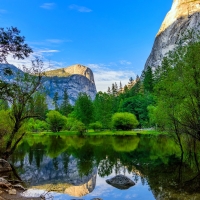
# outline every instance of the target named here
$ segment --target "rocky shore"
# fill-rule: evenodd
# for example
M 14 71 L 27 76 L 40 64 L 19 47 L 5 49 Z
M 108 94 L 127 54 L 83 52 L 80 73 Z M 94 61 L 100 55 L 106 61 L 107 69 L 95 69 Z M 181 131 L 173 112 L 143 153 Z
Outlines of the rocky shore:
M 15 180 L 11 178 L 12 167 L 11 166 L 6 160 L 2 159 L 0 159 L 0 200 L 37 200 L 41 200 L 46 198 L 42 196 L 37 198 L 33 197 L 28 197 L 30 198 L 24 197 L 20 194 L 26 190 L 22 185 L 19 180 Z

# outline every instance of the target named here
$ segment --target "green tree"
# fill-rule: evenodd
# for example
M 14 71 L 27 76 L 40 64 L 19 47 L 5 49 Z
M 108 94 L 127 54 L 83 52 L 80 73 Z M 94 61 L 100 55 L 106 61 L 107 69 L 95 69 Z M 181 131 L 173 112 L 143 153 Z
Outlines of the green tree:
M 69 102 L 69 98 L 66 90 L 64 90 L 63 99 L 63 100 L 61 104 L 60 109 L 61 114 L 65 115 L 63 116 L 68 116 L 69 112 L 70 114 L 72 110 L 72 107 Z
M 111 124 L 112 110 L 113 105 L 112 102 L 112 95 L 106 94 L 108 93 L 98 92 L 95 99 L 93 103 L 94 107 L 94 115 L 95 121 L 100 121 L 103 127 L 104 128 L 111 128 Z
M 155 93 L 157 97 L 158 101 L 157 106 L 158 107 L 157 112 L 162 120 L 166 120 L 166 116 L 164 119 L 162 113 L 165 112 L 168 120 L 165 127 L 166 128 L 171 131 L 174 131 L 179 138 L 179 134 L 184 133 L 190 135 L 196 139 L 200 140 L 200 100 L 200 63 L 199 59 L 200 49 L 200 44 L 199 35 L 195 34 L 190 30 L 186 36 L 187 45 L 185 45 L 184 40 L 177 47 L 174 51 L 169 53 L 167 57 L 165 57 L 160 68 L 156 71 L 156 80 Z
M 119 129 L 126 130 L 130 130 L 136 127 L 139 123 L 136 118 L 135 115 L 130 113 L 125 112 L 123 113 L 115 113 L 112 117 L 112 123 L 114 128 Z
M 46 120 L 49 125 L 50 130 L 53 132 L 57 132 L 61 131 L 67 122 L 67 118 L 59 113 L 59 112 L 54 110 L 52 111 L 51 111 L 47 113 L 47 117 Z
M 14 75 L 13 82 L 8 85 L 6 82 L 7 87 L 5 88 L 4 92 L 1 93 L 0 98 L 9 102 L 11 106 L 9 117 L 13 123 L 12 130 L 8 136 L 8 138 L 6 142 L 6 146 L 4 154 L 4 157 L 7 158 L 15 149 L 17 145 L 23 137 L 25 135 L 26 131 L 24 127 L 27 122 L 29 118 L 36 117 L 35 113 L 33 113 L 33 111 L 30 106 L 30 104 L 35 94 L 41 88 L 42 74 L 43 76 L 42 70 L 43 64 L 41 60 L 37 59 L 34 61 L 32 61 L 32 66 L 33 67 L 29 68 L 24 67 L 24 72 L 19 71 L 15 73 L 13 72 Z
M 58 99 L 59 101 L 58 92 L 55 92 L 54 95 L 53 99 L 53 103 L 55 107 L 55 110 L 58 111 L 59 110 Z
M 152 69 L 149 65 L 146 70 L 146 71 L 143 72 L 143 79 L 144 77 L 143 81 L 144 91 L 147 92 L 153 92 L 154 82 L 153 74 Z
M 73 113 L 75 117 L 76 118 L 82 122 L 87 126 L 92 122 L 93 118 L 93 104 L 91 99 L 88 95 L 84 93 L 80 93 L 77 100 L 76 100 L 74 108 L 74 113 Z

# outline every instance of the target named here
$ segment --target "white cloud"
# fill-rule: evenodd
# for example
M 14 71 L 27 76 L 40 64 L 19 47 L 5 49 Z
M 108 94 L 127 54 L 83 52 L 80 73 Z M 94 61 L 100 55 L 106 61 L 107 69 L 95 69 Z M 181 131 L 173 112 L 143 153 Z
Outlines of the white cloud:
M 45 3 L 40 6 L 41 8 L 49 10 L 54 8 L 55 7 L 55 3 Z
M 79 12 L 92 12 L 92 10 L 88 8 L 83 6 L 80 6 L 73 4 L 68 7 L 72 10 L 77 10 Z
M 121 60 L 119 61 L 121 65 L 130 65 L 133 64 L 129 61 L 125 60 Z
M 106 92 L 108 88 L 112 86 L 113 85 L 111 84 L 116 82 L 119 86 L 120 80 L 123 86 L 128 83 L 130 77 L 133 77 L 133 80 L 136 76 L 135 73 L 133 71 L 129 70 L 114 70 L 109 68 L 104 64 L 88 64 L 85 66 L 88 66 L 93 71 L 95 80 L 96 88 L 97 86 L 97 91 L 101 91 Z
M 53 69 L 60 68 L 64 66 L 64 63 L 50 60 L 49 61 L 46 57 L 45 59 L 46 53 L 46 52 L 41 51 L 43 50 L 37 50 L 39 51 L 34 51 L 34 53 L 33 53 L 28 57 L 26 59 L 22 60 L 14 59 L 10 54 L 7 58 L 7 60 L 9 64 L 12 64 L 19 68 L 22 68 L 23 65 L 27 67 L 31 67 L 32 66 L 31 61 L 35 59 L 37 57 L 43 61 L 43 66 L 44 64 L 43 70 L 48 70 Z M 45 52 L 45 56 L 43 55 Z
M 66 42 L 72 42 L 72 40 L 67 40 L 53 39 L 47 39 L 46 41 L 50 43 L 57 44 L 63 43 Z
M 44 53 L 56 53 L 61 51 L 57 50 L 52 50 L 46 49 L 48 50 L 39 50 L 39 52 Z

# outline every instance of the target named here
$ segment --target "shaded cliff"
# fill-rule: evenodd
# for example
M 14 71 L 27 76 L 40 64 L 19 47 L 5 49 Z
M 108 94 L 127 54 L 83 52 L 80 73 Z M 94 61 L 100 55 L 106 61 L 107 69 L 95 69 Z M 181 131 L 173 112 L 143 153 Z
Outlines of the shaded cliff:
M 92 100 L 95 98 L 96 94 L 97 93 L 92 70 L 84 66 L 80 65 L 75 65 L 68 68 L 64 68 L 45 72 L 45 75 L 42 80 L 42 84 L 47 94 L 47 100 L 48 106 L 50 109 L 54 109 L 53 101 L 53 97 L 57 91 L 59 97 L 58 104 L 60 104 L 61 103 L 63 98 L 64 90 L 66 90 L 68 94 L 70 103 L 73 105 L 78 97 L 79 93 L 85 93 L 90 96 Z M 8 82 L 12 82 L 14 79 L 17 72 L 23 73 L 23 72 L 13 65 L 5 64 L 1 64 L 0 79 Z M 9 68 L 13 71 L 13 75 L 7 76 L 3 73 L 3 68 Z
M 167 53 L 175 48 L 178 42 L 184 33 L 189 29 L 199 30 L 200 28 L 200 0 L 173 0 L 173 4 L 171 9 L 166 16 L 157 35 L 156 36 L 152 50 L 146 62 L 144 70 L 146 70 L 149 65 L 154 71 L 159 65 L 161 65 L 163 58 Z

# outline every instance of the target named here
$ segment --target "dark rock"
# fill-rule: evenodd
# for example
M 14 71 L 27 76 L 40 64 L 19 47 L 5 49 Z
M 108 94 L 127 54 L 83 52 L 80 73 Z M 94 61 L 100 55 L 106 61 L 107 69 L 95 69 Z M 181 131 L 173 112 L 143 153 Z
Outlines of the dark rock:
M 0 173 L 5 172 L 12 171 L 12 169 L 10 165 L 6 160 L 2 159 L 0 159 Z
M 127 177 L 123 175 L 118 175 L 110 179 L 107 179 L 106 182 L 114 187 L 118 188 L 119 189 L 127 189 L 135 185 L 135 184 L 132 180 Z

